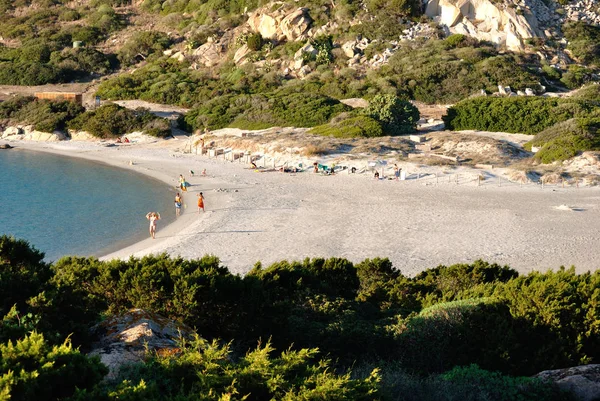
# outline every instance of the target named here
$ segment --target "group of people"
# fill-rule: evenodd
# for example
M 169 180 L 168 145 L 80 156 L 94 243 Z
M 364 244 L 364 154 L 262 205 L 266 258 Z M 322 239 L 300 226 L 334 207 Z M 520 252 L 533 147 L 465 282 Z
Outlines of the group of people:
M 160 214 L 157 212 L 150 212 L 146 214 L 146 216 L 150 223 L 149 230 L 151 238 L 155 240 L 155 236 L 157 225 L 157 221 L 160 220 Z M 181 211 L 183 204 L 183 196 L 177 191 L 174 202 L 175 204 L 176 217 L 179 217 L 181 215 Z M 204 198 L 203 192 L 199 192 L 197 195 L 197 210 L 199 215 L 201 209 L 203 213 L 205 211 Z M 179 178 L 180 183 L 180 187 L 182 190 L 187 192 L 187 188 L 190 184 L 185 181 L 185 179 L 181 174 Z M 202 170 L 204 175 L 206 170 Z M 190 171 L 193 176 L 193 171 L 190 170 Z

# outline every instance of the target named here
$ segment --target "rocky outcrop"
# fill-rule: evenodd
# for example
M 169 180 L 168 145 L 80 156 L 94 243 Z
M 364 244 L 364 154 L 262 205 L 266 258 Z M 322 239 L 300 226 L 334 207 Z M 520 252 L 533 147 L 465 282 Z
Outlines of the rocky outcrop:
M 586 365 L 563 369 L 544 371 L 534 376 L 538 378 L 556 383 L 560 388 L 571 393 L 577 401 L 595 401 L 600 399 L 600 364 Z
M 194 50 L 191 57 L 197 62 L 207 67 L 215 66 L 225 60 L 225 56 L 233 40 L 235 34 L 233 30 L 229 30 L 223 34 L 220 38 L 216 39 L 210 36 L 205 43 Z
M 98 138 L 85 131 L 72 131 L 74 132 L 70 132 L 70 139 L 73 141 L 91 141 L 98 140 Z
M 157 314 L 138 309 L 134 309 L 123 315 L 112 317 L 93 327 L 91 332 L 100 339 L 93 347 L 89 355 L 98 355 L 103 363 L 109 368 L 108 378 L 115 378 L 122 365 L 143 361 L 147 351 L 154 352 L 177 352 L 179 339 L 192 336 L 193 332 L 189 327 L 165 318 Z
M 521 6 L 509 7 L 503 3 L 493 2 L 489 0 L 427 0 L 425 13 L 447 29 L 449 33 L 460 33 L 500 45 L 504 45 L 509 49 L 515 51 L 524 50 L 524 40 L 534 37 L 544 37 L 545 33 L 538 28 L 538 19 L 530 9 Z
M 11 140 L 20 140 L 35 141 L 50 142 L 61 141 L 67 139 L 66 134 L 60 131 L 55 131 L 52 133 L 43 132 L 39 131 L 33 129 L 33 126 L 10 126 L 5 129 L 2 133 L 1 138 Z
M 243 64 L 249 60 L 247 60 L 248 56 L 251 52 L 251 51 L 245 43 L 243 46 L 242 46 L 235 52 L 233 60 L 234 60 L 234 63 L 238 65 Z
M 279 9 L 272 6 L 259 9 L 249 15 L 248 24 L 251 30 L 260 34 L 264 39 L 280 41 L 288 40 L 286 41 L 305 40 L 307 37 L 307 33 L 311 26 L 312 21 L 307 8 L 302 7 L 297 9 L 290 10 L 281 3 L 275 3 L 275 6 L 279 4 Z

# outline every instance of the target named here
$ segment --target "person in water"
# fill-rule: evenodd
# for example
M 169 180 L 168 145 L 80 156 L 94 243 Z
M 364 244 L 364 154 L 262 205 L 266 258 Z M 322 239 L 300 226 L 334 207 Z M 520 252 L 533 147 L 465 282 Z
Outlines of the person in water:
M 201 192 L 197 195 L 198 199 L 198 204 L 197 202 L 198 209 L 198 213 L 199 215 L 201 208 L 203 212 L 205 211 L 204 206 L 204 200 L 203 193 Z
M 180 216 L 182 204 L 182 198 L 179 193 L 177 193 L 175 198 L 176 216 L 176 217 Z
M 146 217 L 150 222 L 149 229 L 150 235 L 152 239 L 155 239 L 156 227 L 157 226 L 156 221 L 160 219 L 160 214 L 156 212 L 149 212 L 146 216 Z

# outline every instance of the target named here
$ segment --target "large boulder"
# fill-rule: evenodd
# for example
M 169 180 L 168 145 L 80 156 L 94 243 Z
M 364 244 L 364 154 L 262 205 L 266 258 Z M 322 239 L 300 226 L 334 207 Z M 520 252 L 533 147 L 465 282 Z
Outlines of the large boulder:
M 23 135 L 23 140 L 45 142 L 51 142 L 62 141 L 68 138 L 65 133 L 60 131 L 55 131 L 51 133 L 33 130 Z
M 460 33 L 497 44 L 506 46 L 509 50 L 520 51 L 524 49 L 524 40 L 535 37 L 545 37 L 543 30 L 539 29 L 537 16 L 529 8 L 518 8 L 504 7 L 504 3 L 499 3 L 488 0 L 426 0 L 425 14 L 448 28 L 450 33 Z
M 2 133 L 1 139 L 22 139 L 23 133 L 23 131 L 18 127 L 12 126 L 8 126 Z
M 99 340 L 92 348 L 89 355 L 98 355 L 103 363 L 109 368 L 108 378 L 115 378 L 120 368 L 124 365 L 143 361 L 148 351 L 153 352 L 177 352 L 180 338 L 187 338 L 193 336 L 193 330 L 182 324 L 165 318 L 157 314 L 138 309 L 134 309 L 124 314 L 109 318 L 92 328 L 92 332 Z
M 251 51 L 245 43 L 244 45 L 237 50 L 234 55 L 233 59 L 235 64 L 238 65 L 246 63 L 248 61 L 248 57 L 247 57 L 251 52 Z
M 556 383 L 563 390 L 571 392 L 577 401 L 595 401 L 600 400 L 600 364 L 593 364 L 574 367 L 563 369 L 545 371 L 538 373 L 535 377 Z
M 309 14 L 309 10 L 303 7 L 291 10 L 282 4 L 277 9 L 276 5 L 281 3 L 276 3 L 275 5 L 264 7 L 255 11 L 249 15 L 248 24 L 251 30 L 260 34 L 264 39 L 280 41 L 289 41 L 302 40 L 306 39 L 306 35 L 310 28 L 312 23 L 312 19 Z

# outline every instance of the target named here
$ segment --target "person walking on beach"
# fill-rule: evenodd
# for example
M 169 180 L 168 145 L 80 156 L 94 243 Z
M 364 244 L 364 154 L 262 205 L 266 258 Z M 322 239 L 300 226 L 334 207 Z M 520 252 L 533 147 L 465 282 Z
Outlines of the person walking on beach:
M 156 221 L 160 219 L 160 214 L 156 212 L 149 212 L 146 216 L 146 218 L 150 221 L 149 230 L 152 239 L 155 239 L 156 227 Z
M 176 217 L 180 216 L 181 212 L 182 202 L 182 198 L 179 193 L 177 193 L 175 198 L 176 216 Z
M 397 165 L 398 164 L 394 164 L 394 172 L 395 180 L 398 181 L 399 179 L 400 174 L 400 170 Z
M 182 191 L 187 191 L 187 184 L 185 179 L 181 173 L 179 177 L 180 187 Z
M 205 211 L 204 206 L 204 200 L 203 193 L 201 192 L 197 195 L 198 199 L 197 205 L 198 207 L 198 213 L 199 215 L 201 208 L 203 212 Z

